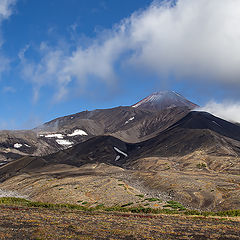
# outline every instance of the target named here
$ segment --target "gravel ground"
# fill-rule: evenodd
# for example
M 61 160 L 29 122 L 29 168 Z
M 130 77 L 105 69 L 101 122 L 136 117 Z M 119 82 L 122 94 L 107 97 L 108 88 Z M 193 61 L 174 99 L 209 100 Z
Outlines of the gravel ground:
M 0 198 L 3 197 L 10 197 L 23 198 L 28 199 L 28 196 L 19 194 L 18 192 L 14 191 L 8 191 L 0 189 Z

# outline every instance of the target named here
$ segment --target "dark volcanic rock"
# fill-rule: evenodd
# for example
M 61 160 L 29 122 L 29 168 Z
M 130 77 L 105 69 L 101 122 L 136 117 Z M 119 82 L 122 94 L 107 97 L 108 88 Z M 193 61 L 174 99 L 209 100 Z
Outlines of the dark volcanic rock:
M 220 118 L 216 117 L 211 114 L 207 112 L 203 112 L 193 111 L 172 126 L 174 129 L 174 127 L 178 127 L 188 129 L 208 129 L 221 135 L 240 141 L 240 126 L 227 121 Z
M 129 157 L 129 155 L 133 150 L 136 146 L 133 144 L 129 144 L 122 141 L 114 137 L 110 136 L 98 136 L 84 142 L 76 145 L 73 147 L 45 157 L 44 159 L 48 162 L 52 164 L 53 163 L 67 164 L 76 166 L 80 166 L 86 164 L 99 162 L 100 163 L 104 163 L 118 166 L 122 166 L 126 162 Z

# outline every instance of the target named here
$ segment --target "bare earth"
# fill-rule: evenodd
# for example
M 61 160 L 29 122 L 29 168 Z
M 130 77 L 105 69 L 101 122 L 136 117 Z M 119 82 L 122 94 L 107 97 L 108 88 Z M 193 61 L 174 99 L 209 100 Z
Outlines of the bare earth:
M 240 218 L 228 218 L 201 217 L 174 215 L 149 215 L 114 213 L 90 213 L 74 210 L 54 210 L 38 208 L 0 206 L 0 239 L 36 239 L 94 239 L 100 240 L 103 239 L 164 239 L 205 239 L 229 239 L 234 240 L 240 239 Z
M 182 171 L 180 164 L 175 166 L 169 159 L 151 158 L 145 158 L 137 165 L 140 170 L 134 171 L 104 164 L 88 164 L 80 167 L 76 167 L 67 165 L 57 165 L 39 169 L 31 174 L 24 173 L 9 179 L 0 184 L 0 189 L 7 192 L 12 191 L 19 194 L 25 198 L 35 201 L 54 203 L 82 204 L 84 202 L 86 207 L 93 207 L 99 204 L 106 206 L 122 205 L 132 203 L 131 206 L 145 205 L 160 208 L 169 200 L 175 200 L 181 203 L 188 208 L 204 210 L 219 210 L 240 209 L 240 175 L 236 175 L 223 173 L 218 173 L 200 169 L 196 169 L 197 161 Z M 148 198 L 159 198 L 161 201 L 156 202 L 143 201 Z M 186 163 L 182 160 L 182 164 Z

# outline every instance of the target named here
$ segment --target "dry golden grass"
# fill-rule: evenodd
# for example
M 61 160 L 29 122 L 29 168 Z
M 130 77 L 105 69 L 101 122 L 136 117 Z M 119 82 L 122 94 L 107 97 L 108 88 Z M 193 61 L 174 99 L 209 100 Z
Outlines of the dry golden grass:
M 240 239 L 239 230 L 240 223 L 238 218 L 205 217 L 173 215 L 151 215 L 120 213 L 102 213 L 98 212 L 94 213 L 65 209 L 54 210 L 41 208 L 30 208 L 18 206 L 11 207 L 1 205 L 0 210 L 0 236 L 2 240 L 13 239 L 66 239 L 95 239 L 99 240 L 104 239 L 191 239 Z

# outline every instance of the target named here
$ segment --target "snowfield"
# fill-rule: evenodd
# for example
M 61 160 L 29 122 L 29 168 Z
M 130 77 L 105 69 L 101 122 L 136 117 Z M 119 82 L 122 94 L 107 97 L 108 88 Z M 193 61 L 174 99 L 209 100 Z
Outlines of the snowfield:
M 63 139 L 63 135 L 61 134 L 49 134 L 44 136 L 47 138 L 54 138 Z
M 129 122 L 134 120 L 135 118 L 136 117 L 131 117 L 130 119 L 125 122 L 125 124 L 128 124 Z
M 128 157 L 128 155 L 122 151 L 120 150 L 116 147 L 114 147 L 114 150 L 123 155 L 126 157 Z
M 75 131 L 74 129 L 74 132 L 70 134 L 66 135 L 70 137 L 81 135 L 79 136 L 87 136 L 88 134 L 84 131 L 80 129 L 76 129 Z
M 60 145 L 67 146 L 73 145 L 73 142 L 71 142 L 68 140 L 63 140 L 65 139 L 59 140 L 59 139 L 55 141 Z
M 14 143 L 14 148 L 18 148 L 17 149 L 22 147 L 22 144 L 18 143 L 16 143 L 15 145 Z

